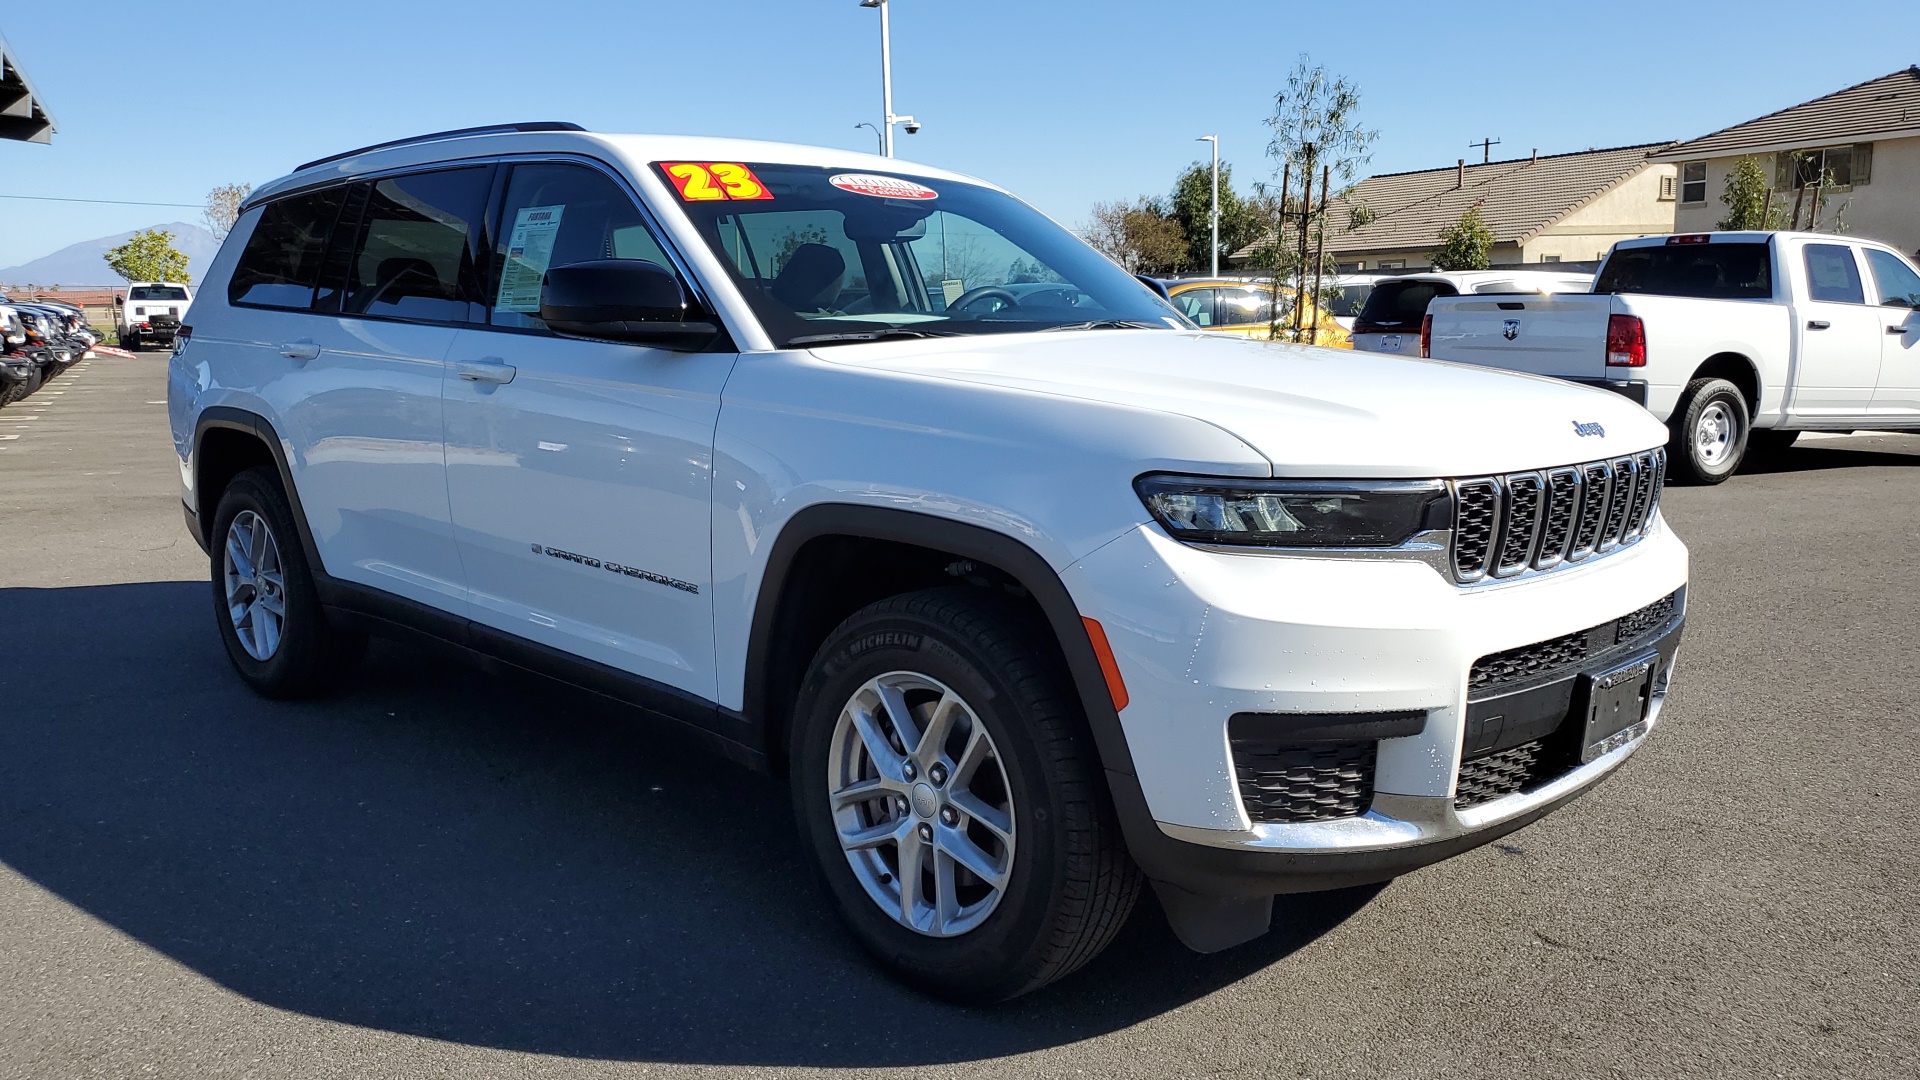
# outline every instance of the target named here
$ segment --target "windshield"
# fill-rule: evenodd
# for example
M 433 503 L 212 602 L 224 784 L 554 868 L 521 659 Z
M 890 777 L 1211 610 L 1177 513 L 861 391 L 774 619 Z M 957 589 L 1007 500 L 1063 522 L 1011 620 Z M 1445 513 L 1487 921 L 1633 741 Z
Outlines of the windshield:
M 682 208 L 740 287 L 768 334 L 781 348 L 864 340 L 891 334 L 968 335 L 1118 323 L 1185 328 L 1173 309 L 1133 277 L 1031 208 L 1006 194 L 976 185 L 791 165 L 752 163 L 660 163 L 661 173 L 680 195 Z
M 158 285 L 136 286 L 130 290 L 130 299 L 136 301 L 183 301 L 187 299 L 187 294 L 184 288 L 178 286 Z
M 1597 294 L 1635 293 L 1697 298 L 1768 300 L 1772 297 L 1770 251 L 1766 242 L 1735 242 L 1731 243 L 1679 244 L 1618 249 L 1608 258 L 1592 290 Z

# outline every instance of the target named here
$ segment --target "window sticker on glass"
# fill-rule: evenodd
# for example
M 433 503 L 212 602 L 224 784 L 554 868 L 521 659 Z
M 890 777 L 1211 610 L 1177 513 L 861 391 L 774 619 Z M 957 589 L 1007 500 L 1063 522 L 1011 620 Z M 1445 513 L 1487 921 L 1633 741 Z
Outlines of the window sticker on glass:
M 735 200 L 743 201 L 770 200 L 775 197 L 745 164 L 730 162 L 694 163 L 690 162 L 666 162 L 659 166 L 673 184 L 683 201 L 695 202 Z
M 495 304 L 496 310 L 536 314 L 540 306 L 541 285 L 550 260 L 565 208 L 563 204 L 550 206 L 531 206 L 520 209 L 515 217 Z
M 917 200 L 928 200 L 938 198 L 938 193 L 932 189 L 911 181 L 899 178 L 872 174 L 839 174 L 830 177 L 829 182 L 833 187 L 855 193 L 878 197 Z

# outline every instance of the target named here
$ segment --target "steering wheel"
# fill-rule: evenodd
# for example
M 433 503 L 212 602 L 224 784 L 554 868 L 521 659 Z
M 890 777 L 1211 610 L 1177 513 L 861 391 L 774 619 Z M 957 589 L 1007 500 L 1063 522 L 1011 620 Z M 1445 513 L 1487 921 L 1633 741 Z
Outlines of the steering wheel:
M 948 308 L 952 311 L 961 311 L 984 300 L 992 299 L 1001 301 L 1001 306 L 994 311 L 1020 306 L 1018 298 L 1007 289 L 996 286 L 982 286 L 968 291 L 957 298 Z M 979 314 L 990 314 L 993 312 L 983 312 Z

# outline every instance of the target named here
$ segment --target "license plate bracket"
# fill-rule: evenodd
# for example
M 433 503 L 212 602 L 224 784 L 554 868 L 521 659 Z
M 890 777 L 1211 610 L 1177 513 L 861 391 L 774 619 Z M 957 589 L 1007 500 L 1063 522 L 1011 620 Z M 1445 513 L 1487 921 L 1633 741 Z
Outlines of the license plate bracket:
M 1660 659 L 1658 652 L 1639 656 L 1604 671 L 1584 676 L 1586 709 L 1581 755 L 1581 763 L 1591 762 L 1645 733 L 1651 701 L 1651 694 Z

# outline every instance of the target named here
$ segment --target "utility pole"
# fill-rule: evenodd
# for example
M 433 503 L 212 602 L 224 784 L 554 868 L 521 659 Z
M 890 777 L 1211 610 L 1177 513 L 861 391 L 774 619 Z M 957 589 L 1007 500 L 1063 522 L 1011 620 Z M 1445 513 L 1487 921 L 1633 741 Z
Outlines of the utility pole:
M 893 112 L 891 80 L 889 8 L 888 0 L 859 0 L 862 8 L 877 8 L 880 13 L 882 46 L 881 53 L 882 68 L 883 112 L 881 147 L 883 156 L 890 158 L 894 156 L 894 124 L 905 123 L 908 135 L 917 133 L 920 126 L 911 115 L 897 115 Z
M 1477 143 L 1468 143 L 1469 148 L 1479 146 L 1483 151 L 1483 164 L 1490 163 L 1490 149 L 1492 145 L 1501 145 L 1501 140 L 1488 137 Z
M 1219 274 L 1219 151 L 1217 135 L 1200 136 L 1195 141 L 1208 141 L 1212 148 L 1212 187 L 1210 217 L 1211 221 L 1210 268 L 1210 275 L 1217 278 Z

